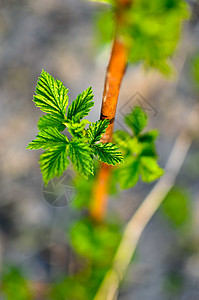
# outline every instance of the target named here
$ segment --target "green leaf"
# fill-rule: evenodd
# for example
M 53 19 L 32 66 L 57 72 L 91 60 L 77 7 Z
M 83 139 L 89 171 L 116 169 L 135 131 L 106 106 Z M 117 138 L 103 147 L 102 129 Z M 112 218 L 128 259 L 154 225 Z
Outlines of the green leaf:
M 138 140 L 143 143 L 149 143 L 154 142 L 157 138 L 159 134 L 158 130 L 153 129 L 153 130 L 148 131 L 148 132 L 143 134 L 138 137 Z
M 157 157 L 155 145 L 155 140 L 158 135 L 158 130 L 152 130 L 146 133 L 142 134 L 140 133 L 146 124 L 147 120 L 146 114 L 139 107 L 135 107 L 130 114 L 126 116 L 126 120 L 127 124 L 131 127 L 136 135 L 134 136 L 129 135 L 128 133 L 120 130 L 114 133 L 114 140 L 121 150 L 125 160 L 124 164 L 120 165 L 113 171 L 114 173 L 113 180 L 118 180 L 122 189 L 126 189 L 135 186 L 141 174 L 143 181 L 150 182 L 156 179 L 162 175 L 162 169 L 158 166 L 157 161 Z
M 36 90 L 36 94 L 33 101 L 34 101 L 36 106 L 40 108 L 43 112 L 50 114 L 51 114 L 56 118 L 57 118 L 65 120 L 66 108 L 68 104 L 68 97 L 67 93 L 68 91 L 69 90 L 64 87 L 62 82 L 58 80 L 56 80 L 49 74 L 43 70 L 42 71 L 42 72 L 37 83 Z
M 128 143 L 131 138 L 132 140 L 132 138 L 127 132 L 120 130 L 118 130 L 114 132 L 113 137 L 114 141 L 118 146 L 119 148 L 126 149 L 128 147 Z
M 142 156 L 152 157 L 157 158 L 155 143 L 155 141 L 158 135 L 159 134 L 157 130 L 152 130 L 144 134 L 138 136 L 138 140 L 140 145 L 141 145 L 141 150 L 139 155 Z
M 169 220 L 176 228 L 180 228 L 187 223 L 190 219 L 191 214 L 191 210 L 190 203 L 191 205 L 190 197 L 186 190 L 182 189 L 178 187 L 174 187 L 168 194 L 165 198 L 162 204 L 162 210 L 164 214 Z
M 170 65 L 170 59 L 176 49 L 182 30 L 183 21 L 188 18 L 190 14 L 187 3 L 181 0 L 157 0 L 153 1 L 143 0 L 131 1 L 130 5 L 122 10 L 122 21 L 117 25 L 115 21 L 118 10 L 119 1 L 111 1 L 113 5 L 113 9 L 103 10 L 102 14 L 97 23 L 99 34 L 99 41 L 103 44 L 112 41 L 116 27 L 118 33 L 126 44 L 128 49 L 128 61 L 132 63 L 143 63 L 146 68 L 155 68 L 167 76 L 171 73 L 172 69 Z
M 111 264 L 114 252 L 115 252 L 121 237 L 121 233 L 119 229 L 119 224 L 109 223 L 105 223 L 100 226 L 93 226 L 92 220 L 88 218 L 85 218 L 75 223 L 71 229 L 70 233 L 72 245 L 76 252 L 80 255 L 89 259 L 97 265 L 98 265 L 100 269 L 107 264 Z
M 137 158 L 133 157 L 131 158 L 129 158 L 126 160 L 124 165 L 120 165 L 115 171 L 117 180 L 118 180 L 122 189 L 127 189 L 131 188 L 135 186 L 139 179 L 139 171 L 140 173 L 139 166 L 139 161 Z
M 163 175 L 163 170 L 159 167 L 155 158 L 149 157 L 141 157 L 140 160 L 141 164 L 140 165 L 140 171 L 142 178 L 142 180 L 148 183 L 157 179 L 161 176 Z
M 37 138 L 30 143 L 29 144 L 27 148 L 28 149 L 36 150 L 39 149 L 47 149 L 56 146 L 66 146 L 69 142 L 68 138 L 64 135 L 59 132 L 56 128 L 47 128 L 49 129 L 42 130 L 42 131 L 38 133 Z
M 142 144 L 138 142 L 138 140 L 136 136 L 132 137 L 126 132 L 119 130 L 114 133 L 114 140 L 116 144 L 121 150 L 124 156 L 126 157 L 131 156 L 131 157 L 134 156 L 139 155 L 142 149 Z
M 123 157 L 118 147 L 112 143 L 100 143 L 93 145 L 93 147 L 95 151 L 95 155 L 97 155 L 100 161 L 107 163 L 109 165 L 115 165 L 118 163 L 124 162 L 123 161 Z
M 7 271 L 1 275 L 1 290 L 0 292 L 1 298 L 8 300 L 13 300 L 11 299 L 20 300 L 25 300 L 30 299 L 28 300 L 33 300 L 33 297 L 31 288 L 29 284 L 28 280 L 26 280 L 24 274 L 16 267 L 9 267 L 9 270 L 5 270 Z
M 88 178 L 90 174 L 91 175 L 95 175 L 93 173 L 93 161 L 91 157 L 91 150 L 88 145 L 80 140 L 76 139 L 74 139 L 70 142 L 69 147 L 69 156 L 74 166 L 77 171 L 78 172 L 84 175 L 85 178 Z
M 77 123 L 90 112 L 91 107 L 95 104 L 94 103 L 92 100 L 93 98 L 92 89 L 90 86 L 89 88 L 79 95 L 78 96 L 71 104 L 68 108 L 67 117 L 68 120 L 72 120 L 75 123 Z
M 64 130 L 66 126 L 63 123 L 63 118 L 55 117 L 52 115 L 48 114 L 43 116 L 39 119 L 38 124 L 38 128 L 39 130 L 48 129 L 50 127 L 56 128 L 60 131 L 62 131 Z
M 43 177 L 43 180 L 46 186 L 50 179 L 61 176 L 66 169 L 67 169 L 67 165 L 69 165 L 69 160 L 67 159 L 68 145 L 63 143 L 63 144 L 54 147 L 50 149 L 45 151 L 40 157 L 40 166 Z
M 135 135 L 138 135 L 144 128 L 147 124 L 147 116 L 146 114 L 140 107 L 136 106 L 132 111 L 130 114 L 126 115 L 124 119 L 126 124 L 132 129 Z
M 82 121 L 78 123 L 74 123 L 71 121 L 70 120 L 63 124 L 65 124 L 66 125 L 69 132 L 73 137 L 81 138 L 82 137 L 85 135 L 85 126 L 89 123 L 91 123 L 88 120 L 84 119 Z
M 103 119 L 105 120 L 100 120 L 96 122 L 91 124 L 87 130 L 87 133 L 89 137 L 89 141 L 92 145 L 93 144 L 97 142 L 100 141 L 101 137 L 106 131 L 107 128 L 109 124 L 109 120 Z

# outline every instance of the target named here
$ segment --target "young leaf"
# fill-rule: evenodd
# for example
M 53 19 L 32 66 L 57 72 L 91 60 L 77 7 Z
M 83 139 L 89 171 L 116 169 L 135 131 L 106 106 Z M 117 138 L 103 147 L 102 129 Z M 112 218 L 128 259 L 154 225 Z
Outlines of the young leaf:
M 90 87 L 84 91 L 71 103 L 68 108 L 67 117 L 68 120 L 72 120 L 75 123 L 77 123 L 90 112 L 91 107 L 95 104 L 94 103 L 92 100 L 93 99 L 92 88 Z
M 93 161 L 91 157 L 91 150 L 87 144 L 79 140 L 75 139 L 71 141 L 69 145 L 69 156 L 74 166 L 79 173 L 84 175 L 85 178 L 88 178 L 90 174 L 91 175 L 95 175 L 93 173 Z
M 117 146 L 112 143 L 99 143 L 94 145 L 93 146 L 93 147 L 95 151 L 95 155 L 97 155 L 100 161 L 107 163 L 109 165 L 115 165 L 118 163 L 123 162 L 123 157 Z
M 47 128 L 49 129 L 42 130 L 42 131 L 38 133 L 37 138 L 30 143 L 29 144 L 27 148 L 28 149 L 36 150 L 39 149 L 48 149 L 55 146 L 66 146 L 69 142 L 68 138 L 64 135 L 59 132 L 56 128 Z
M 116 130 L 118 131 L 115 131 L 113 136 L 114 140 L 114 141 L 118 146 L 122 148 L 126 148 L 130 139 L 131 139 L 133 138 L 129 135 L 130 134 L 126 132 L 121 130 Z
M 38 128 L 39 130 L 48 129 L 50 127 L 56 128 L 60 131 L 62 131 L 64 130 L 66 126 L 63 123 L 63 118 L 55 117 L 52 115 L 48 114 L 43 116 L 39 119 L 38 124 Z
M 82 121 L 78 123 L 74 123 L 71 121 L 69 121 L 65 123 L 70 134 L 74 137 L 80 138 L 84 135 L 84 131 L 85 127 L 88 123 L 91 123 L 88 120 L 84 119 Z
M 135 186 L 139 179 L 139 161 L 137 158 L 133 157 L 132 158 L 125 160 L 125 164 L 120 166 L 116 171 L 115 169 L 116 177 L 116 178 L 120 184 L 120 186 L 122 189 L 126 189 L 131 188 Z
M 138 140 L 143 143 L 148 143 L 155 142 L 156 138 L 158 137 L 159 133 L 157 130 L 154 129 L 149 131 L 148 132 L 143 134 L 138 137 Z
M 100 120 L 96 122 L 91 124 L 87 130 L 87 135 L 88 133 L 90 143 L 93 144 L 99 141 L 100 141 L 102 134 L 104 134 L 109 124 L 109 121 L 105 119 L 104 120 Z
M 141 172 L 142 180 L 148 183 L 157 179 L 161 176 L 163 175 L 164 171 L 159 167 L 155 158 L 149 157 L 141 157 L 140 174 Z
M 137 105 L 132 111 L 130 114 L 126 115 L 124 119 L 126 124 L 132 129 L 135 135 L 138 135 L 144 128 L 147 124 L 147 117 L 146 113 L 139 107 Z
M 152 130 L 146 133 L 142 134 L 140 133 L 146 124 L 147 120 L 147 116 L 139 107 L 135 107 L 132 111 L 126 118 L 126 122 L 133 130 L 136 135 L 132 136 L 125 132 L 120 130 L 114 133 L 114 140 L 121 150 L 124 157 L 125 157 L 125 161 L 123 165 L 119 165 L 114 171 L 114 178 L 119 181 L 121 188 L 125 189 L 133 187 L 137 182 L 141 174 L 143 181 L 150 182 L 159 178 L 163 174 L 163 170 L 158 166 L 157 162 L 157 158 L 155 146 L 155 140 L 158 135 L 158 130 Z
M 63 144 L 54 147 L 50 149 L 45 151 L 40 157 L 40 166 L 43 177 L 43 180 L 46 186 L 50 179 L 61 176 L 66 169 L 69 164 L 69 160 L 67 159 L 67 155 L 68 145 L 63 143 Z
M 50 114 L 51 114 L 56 118 L 60 118 L 64 120 L 66 112 L 66 108 L 68 104 L 68 97 L 67 93 L 68 91 L 69 90 L 64 87 L 62 82 L 58 80 L 56 80 L 49 74 L 43 70 L 42 71 L 42 72 L 37 83 L 36 90 L 36 94 L 33 101 L 34 101 L 36 106 L 40 108 L 43 112 Z
M 114 140 L 116 144 L 121 150 L 124 156 L 126 157 L 130 155 L 131 157 L 137 155 L 139 155 L 142 149 L 142 147 L 140 143 L 138 141 L 137 137 L 131 137 L 128 133 L 121 130 L 119 130 L 114 133 Z

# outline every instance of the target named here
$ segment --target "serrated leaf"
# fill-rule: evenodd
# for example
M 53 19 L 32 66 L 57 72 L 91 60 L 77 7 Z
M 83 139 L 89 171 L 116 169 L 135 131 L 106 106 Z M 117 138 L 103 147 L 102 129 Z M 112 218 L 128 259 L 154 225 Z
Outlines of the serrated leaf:
M 161 176 L 163 175 L 164 171 L 159 167 L 155 158 L 149 157 L 141 157 L 140 160 L 140 171 L 142 178 L 142 180 L 148 183 L 152 181 L 156 180 Z
M 38 124 L 38 128 L 39 130 L 48 129 L 50 127 L 56 128 L 60 131 L 62 131 L 64 130 L 66 126 L 63 123 L 63 118 L 55 117 L 52 115 L 51 115 L 48 114 L 43 116 L 39 119 Z
M 90 123 L 88 120 L 84 119 L 82 121 L 78 123 L 74 123 L 71 121 L 70 120 L 64 124 L 66 125 L 68 130 L 73 137 L 77 137 L 79 138 L 84 136 L 85 126 Z
M 63 146 L 68 144 L 69 142 L 68 138 L 64 135 L 59 132 L 56 128 L 47 128 L 49 129 L 42 130 L 42 131 L 38 133 L 37 138 L 30 143 L 29 144 L 27 148 L 28 149 L 36 150 L 39 149 L 48 149 L 55 146 Z
M 40 157 L 40 166 L 43 177 L 43 180 L 46 186 L 49 181 L 50 179 L 61 176 L 66 169 L 67 169 L 67 165 L 69 165 L 69 161 L 67 158 L 68 153 L 67 152 L 68 146 L 67 144 L 63 144 L 59 146 L 55 146 L 55 147 L 45 151 Z
M 71 103 L 68 108 L 67 117 L 68 120 L 72 120 L 75 123 L 77 123 L 90 112 L 91 107 L 95 104 L 94 103 L 92 100 L 93 99 L 92 88 L 90 87 L 84 91 Z
M 96 142 L 100 141 L 100 140 L 102 136 L 106 131 L 107 128 L 109 124 L 109 120 L 103 119 L 105 120 L 100 120 L 96 122 L 91 124 L 87 130 L 87 134 L 89 138 L 89 142 L 92 144 L 96 143 Z
M 137 105 L 132 111 L 130 114 L 126 115 L 124 119 L 126 124 L 132 129 L 135 135 L 138 135 L 144 128 L 147 124 L 147 117 L 146 113 L 139 107 Z
M 74 166 L 77 171 L 78 172 L 84 175 L 85 179 L 89 177 L 89 175 L 93 175 L 93 161 L 91 157 L 91 150 L 88 145 L 76 139 L 75 139 L 71 141 L 69 145 L 69 156 Z
M 38 80 L 36 88 L 36 94 L 33 101 L 34 101 L 36 106 L 40 108 L 43 112 L 47 113 L 64 120 L 66 112 L 66 108 L 68 104 L 68 89 L 66 89 L 61 81 L 57 80 L 56 80 L 49 74 L 43 70 Z
M 109 165 L 115 165 L 118 163 L 124 162 L 123 161 L 123 157 L 118 147 L 112 143 L 97 143 L 99 144 L 95 144 L 93 147 L 95 151 L 95 155 L 97 155 L 100 161 L 107 163 Z

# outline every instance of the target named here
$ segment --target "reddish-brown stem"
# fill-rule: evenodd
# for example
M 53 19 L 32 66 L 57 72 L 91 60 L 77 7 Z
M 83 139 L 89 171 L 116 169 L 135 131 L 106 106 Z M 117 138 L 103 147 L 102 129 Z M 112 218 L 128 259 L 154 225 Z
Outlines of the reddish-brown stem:
M 104 89 L 100 119 L 109 119 L 110 123 L 106 131 L 101 140 L 104 143 L 112 141 L 112 136 L 115 116 L 117 104 L 120 88 L 121 82 L 125 72 L 127 61 L 127 57 L 126 48 L 124 44 L 117 37 L 114 41 L 110 59 L 109 64 L 107 70 Z M 93 188 L 90 211 L 91 217 L 96 221 L 100 221 L 104 218 L 106 210 L 107 202 L 108 185 L 110 173 L 110 168 L 106 163 L 102 163 L 99 173 Z
M 125 12 L 132 4 L 134 0 L 117 0 L 116 19 L 115 18 L 117 28 L 113 45 L 109 63 L 107 69 L 105 82 L 102 103 L 101 114 L 100 119 L 108 119 L 110 123 L 105 133 L 102 137 L 101 141 L 105 143 L 112 141 L 112 137 L 114 125 L 115 116 L 120 88 L 127 64 L 127 50 L 126 46 L 119 36 L 119 29 L 125 21 Z M 93 187 L 91 203 L 90 208 L 90 214 L 93 219 L 98 222 L 103 220 L 106 212 L 107 200 L 108 189 L 110 174 L 111 167 L 104 163 L 102 163 L 97 178 Z
M 127 60 L 126 49 L 123 43 L 119 39 L 115 39 L 113 46 L 111 55 L 106 75 L 104 90 L 102 103 L 101 114 L 100 119 L 106 119 L 110 120 L 110 124 L 102 138 L 102 142 L 110 142 L 112 138 L 112 135 L 117 104 L 120 88 L 121 82 L 125 71 Z

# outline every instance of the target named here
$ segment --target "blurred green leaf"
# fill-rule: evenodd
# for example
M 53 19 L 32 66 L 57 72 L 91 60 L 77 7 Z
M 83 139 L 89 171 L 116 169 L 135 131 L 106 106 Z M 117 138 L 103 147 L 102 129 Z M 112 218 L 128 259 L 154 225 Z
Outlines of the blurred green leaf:
M 142 131 L 145 127 L 147 123 L 147 116 L 143 110 L 139 107 L 135 107 L 130 114 L 125 117 L 125 121 L 134 133 L 134 137 L 125 131 L 119 130 L 114 133 L 114 141 L 120 149 L 124 157 L 124 164 L 120 164 L 117 168 L 114 168 L 113 173 L 111 187 L 112 192 L 117 190 L 117 182 L 119 182 L 122 189 L 125 189 L 134 187 L 138 181 L 141 174 L 141 176 L 143 181 L 148 183 L 152 181 L 156 180 L 163 175 L 163 171 L 158 165 L 157 160 L 158 158 L 156 152 L 155 141 L 158 135 L 158 130 L 152 130 L 142 134 Z
M 136 106 L 134 108 L 130 114 L 126 115 L 124 119 L 126 124 L 132 129 L 135 135 L 137 135 L 144 129 L 147 124 L 147 116 L 146 114 L 140 107 Z
M 140 171 L 142 178 L 142 180 L 148 183 L 157 179 L 161 176 L 162 176 L 164 172 L 163 171 L 158 165 L 156 159 L 151 157 L 141 157 Z
M 133 157 L 133 158 L 128 159 L 126 160 L 124 165 L 119 168 L 118 176 L 117 177 L 117 181 L 119 178 L 120 185 L 122 189 L 126 189 L 131 188 L 135 186 L 139 179 L 140 170 L 139 169 L 139 161 L 138 159 Z
M 71 241 L 74 248 L 76 252 L 80 255 L 89 259 L 93 261 L 97 264 L 102 266 L 107 264 L 112 258 L 114 250 L 115 251 L 120 239 L 121 235 L 118 225 L 114 224 L 93 224 L 90 219 L 84 218 L 76 223 L 72 228 L 71 233 Z
M 192 59 L 191 66 L 191 70 L 193 79 L 197 86 L 198 88 L 199 82 L 199 54 L 196 54 L 194 58 Z
M 29 300 L 33 299 L 33 298 L 30 287 L 24 277 L 22 273 L 18 268 L 13 267 L 3 274 L 1 282 L 1 286 L 0 295 L 4 297 L 6 297 L 2 299 L 10 300 L 14 300 L 12 299 L 19 300 Z
M 179 40 L 183 21 L 189 17 L 189 11 L 186 2 L 182 0 L 158 0 L 154 1 L 142 0 L 135 0 L 126 10 L 124 9 L 122 13 L 122 20 L 118 26 L 112 22 L 116 19 L 114 14 L 118 12 L 117 1 L 113 2 L 114 9 L 108 8 L 102 15 L 97 23 L 99 31 L 100 39 L 103 43 L 112 40 L 116 27 L 118 34 L 125 42 L 129 51 L 129 61 L 133 63 L 142 62 L 147 67 L 151 67 L 157 69 L 165 75 L 169 75 L 172 69 L 170 62 L 170 58 L 176 49 L 177 44 Z
M 190 201 L 190 197 L 186 190 L 176 187 L 174 187 L 168 194 L 164 200 L 162 204 L 161 208 L 165 216 L 167 217 L 174 227 L 179 228 L 180 228 L 185 225 L 190 221 L 191 212 Z

